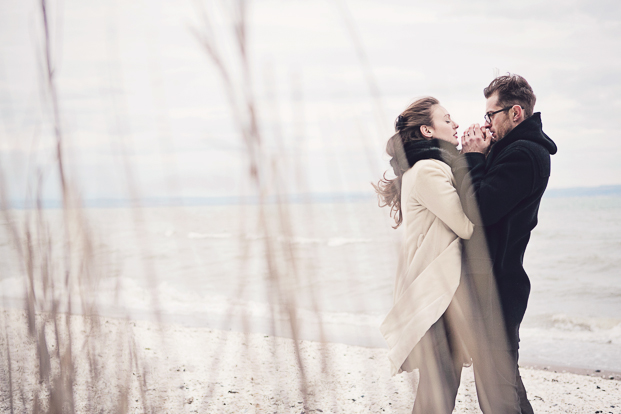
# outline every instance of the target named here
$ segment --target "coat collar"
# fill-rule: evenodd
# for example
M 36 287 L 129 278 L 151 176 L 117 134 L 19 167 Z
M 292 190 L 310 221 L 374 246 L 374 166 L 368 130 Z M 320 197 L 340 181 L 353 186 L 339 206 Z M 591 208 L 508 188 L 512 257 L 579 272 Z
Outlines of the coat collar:
M 492 159 L 505 148 L 516 141 L 523 140 L 532 141 L 541 145 L 548 150 L 549 154 L 555 154 L 557 151 L 557 145 L 542 131 L 541 112 L 537 112 L 519 124 L 504 137 L 492 146 L 489 154 L 488 159 Z
M 434 159 L 442 161 L 450 165 L 455 157 L 459 155 L 458 151 L 455 146 L 445 141 L 437 139 L 431 139 L 429 140 L 421 140 L 406 142 L 403 146 L 404 151 L 407 161 L 407 165 L 402 166 L 404 171 L 412 167 L 418 161 L 426 159 Z

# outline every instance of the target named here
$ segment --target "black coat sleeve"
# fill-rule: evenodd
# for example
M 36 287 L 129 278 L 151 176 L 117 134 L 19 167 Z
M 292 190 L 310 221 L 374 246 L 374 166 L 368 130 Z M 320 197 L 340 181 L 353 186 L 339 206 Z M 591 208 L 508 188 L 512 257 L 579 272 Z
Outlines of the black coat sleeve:
M 534 161 L 526 150 L 519 148 L 508 148 L 486 168 L 486 160 L 484 155 L 479 153 L 467 153 L 459 156 L 453 163 L 452 167 L 461 201 L 464 211 L 470 220 L 476 225 L 488 226 L 496 223 L 508 213 L 522 200 L 529 196 L 533 190 L 535 176 L 534 169 Z

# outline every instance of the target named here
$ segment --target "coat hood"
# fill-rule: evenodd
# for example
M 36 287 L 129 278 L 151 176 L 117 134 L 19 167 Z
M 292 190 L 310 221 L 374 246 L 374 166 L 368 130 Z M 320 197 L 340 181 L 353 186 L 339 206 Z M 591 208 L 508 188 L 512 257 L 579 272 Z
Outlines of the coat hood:
M 518 125 L 492 147 L 490 154 L 497 153 L 510 144 L 519 140 L 526 140 L 534 142 L 542 146 L 551 154 L 555 154 L 557 151 L 557 145 L 542 131 L 541 112 L 537 112 Z

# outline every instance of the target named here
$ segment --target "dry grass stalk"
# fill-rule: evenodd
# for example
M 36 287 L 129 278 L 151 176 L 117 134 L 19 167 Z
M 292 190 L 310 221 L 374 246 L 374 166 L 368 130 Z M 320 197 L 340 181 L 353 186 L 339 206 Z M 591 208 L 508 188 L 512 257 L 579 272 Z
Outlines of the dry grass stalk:
M 64 138 L 51 35 L 50 3 L 46 0 L 41 0 L 39 6 L 42 30 L 44 87 L 47 105 L 51 110 L 54 141 L 54 165 L 59 182 L 62 207 L 60 213 L 44 208 L 42 192 L 43 180 L 39 179 L 35 195 L 25 204 L 32 206 L 17 217 L 2 186 L 1 198 L 3 219 L 23 275 L 26 295 L 24 314 L 20 316 L 8 311 L 4 311 L 4 345 L 0 353 L 3 357 L 1 368 L 2 400 L 1 410 L 9 412 L 66 413 L 103 411 L 124 413 L 128 411 L 127 399 L 134 380 L 131 376 L 120 375 L 124 367 L 130 372 L 140 373 L 142 378 L 138 384 L 145 409 L 150 406 L 145 397 L 146 371 L 136 356 L 135 344 L 131 339 L 131 331 L 122 329 L 110 337 L 103 332 L 98 313 L 97 290 L 102 267 L 99 258 L 95 255 L 92 234 L 80 200 L 67 173 L 64 152 Z M 116 347 L 120 358 L 112 363 L 101 358 L 102 347 Z M 23 336 L 22 327 L 27 327 L 27 335 L 31 338 L 25 348 L 17 348 L 10 338 Z M 76 321 L 72 313 L 80 313 L 84 316 Z M 110 385 L 118 391 L 110 393 Z M 88 368 L 79 371 L 78 366 Z
M 222 6 L 228 13 L 232 35 L 235 40 L 238 67 L 233 68 L 228 65 L 218 46 L 210 16 L 201 3 L 197 6 L 204 25 L 193 30 L 194 34 L 220 75 L 233 116 L 245 146 L 246 156 L 249 162 L 249 176 L 258 199 L 257 218 L 263 237 L 263 258 L 267 269 L 265 282 L 270 305 L 272 334 L 291 336 L 294 346 L 293 351 L 297 362 L 299 390 L 306 406 L 308 402 L 308 392 L 312 390 L 306 378 L 306 368 L 302 360 L 299 342 L 300 321 L 297 313 L 298 300 L 303 282 L 294 245 L 294 229 L 287 198 L 283 195 L 292 189 L 287 187 L 285 178 L 293 170 L 298 178 L 299 189 L 303 187 L 304 174 L 299 164 L 289 170 L 284 159 L 285 145 L 280 134 L 280 128 L 276 128 L 276 144 L 283 154 L 269 152 L 265 144 L 264 131 L 259 127 L 258 106 L 253 88 L 252 75 L 252 63 L 249 58 L 247 32 L 247 2 L 239 0 Z M 319 320 L 321 319 L 317 303 L 312 290 L 301 293 L 311 295 L 310 300 Z M 328 355 L 324 353 L 319 362 L 328 376 L 330 368 Z M 238 295 L 242 295 L 247 275 L 240 274 Z M 283 317 L 288 325 L 285 332 L 279 322 Z M 219 361 L 214 363 L 213 372 L 217 372 Z M 272 202 L 275 198 L 275 212 L 271 212 Z M 320 322 L 320 336 L 323 337 L 323 329 Z M 272 107 L 273 114 L 277 114 L 277 109 Z M 277 383 L 281 380 L 275 377 Z

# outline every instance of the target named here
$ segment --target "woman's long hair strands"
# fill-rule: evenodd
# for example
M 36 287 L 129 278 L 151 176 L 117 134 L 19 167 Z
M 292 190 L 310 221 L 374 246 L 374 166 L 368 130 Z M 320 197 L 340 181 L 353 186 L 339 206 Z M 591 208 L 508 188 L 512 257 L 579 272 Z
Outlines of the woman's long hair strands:
M 422 133 L 420 127 L 425 125 L 432 126 L 432 119 L 433 107 L 439 104 L 438 100 L 432 97 L 423 97 L 412 103 L 397 119 L 395 123 L 395 134 L 387 141 L 386 152 L 391 158 L 390 163 L 392 167 L 395 178 L 391 179 L 387 178 L 385 172 L 377 184 L 372 184 L 378 194 L 378 205 L 381 207 L 390 206 L 390 217 L 394 217 L 396 224 L 394 228 L 398 228 L 402 222 L 401 197 L 401 186 L 403 174 L 409 169 L 409 165 L 405 156 L 403 145 L 408 142 L 427 139 Z

